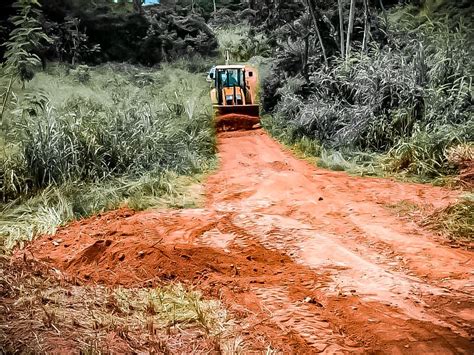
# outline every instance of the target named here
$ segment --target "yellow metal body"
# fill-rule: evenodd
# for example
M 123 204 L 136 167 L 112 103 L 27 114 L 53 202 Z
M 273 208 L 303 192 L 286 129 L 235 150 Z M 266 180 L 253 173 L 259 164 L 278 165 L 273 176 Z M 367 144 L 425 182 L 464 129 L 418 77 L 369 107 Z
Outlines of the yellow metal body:
M 210 80 L 213 84 L 210 94 L 212 103 L 215 110 L 216 125 L 218 129 L 223 128 L 223 129 L 250 128 L 260 122 L 259 105 L 257 97 L 258 79 L 257 72 L 255 68 L 245 65 L 223 65 L 214 67 L 213 75 L 210 74 Z

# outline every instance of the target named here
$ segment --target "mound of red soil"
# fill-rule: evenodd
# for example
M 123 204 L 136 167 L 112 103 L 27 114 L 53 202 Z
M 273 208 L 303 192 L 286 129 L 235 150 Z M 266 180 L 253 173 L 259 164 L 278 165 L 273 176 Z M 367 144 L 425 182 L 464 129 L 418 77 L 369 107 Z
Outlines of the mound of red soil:
M 240 114 L 227 114 L 225 115 L 221 115 L 216 117 L 215 121 L 215 125 L 218 131 L 246 130 L 252 129 L 256 125 L 260 123 L 260 117 L 251 116 Z
M 231 242 L 219 248 L 208 246 L 203 237 L 218 231 L 238 231 L 225 216 L 200 210 L 196 211 L 171 211 L 136 213 L 127 209 L 122 209 L 76 222 L 58 231 L 54 238 L 46 237 L 30 246 L 28 253 L 65 271 L 70 280 L 81 283 L 92 282 L 126 286 L 154 286 L 171 280 L 196 285 L 208 296 L 223 299 L 227 306 L 240 317 L 249 318 L 249 323 L 266 335 L 267 343 L 252 337 L 255 349 L 264 350 L 270 341 L 281 349 L 309 349 L 307 342 L 295 333 L 283 334 L 272 324 L 261 324 L 261 313 L 259 297 L 248 291 L 254 287 L 286 284 L 297 292 L 298 301 L 311 294 L 308 290 L 301 292 L 298 285 L 314 279 L 325 281 L 324 273 L 318 275 L 304 267 L 296 264 L 286 254 L 266 249 L 254 241 L 244 246 Z
M 210 214 L 198 215 L 184 211 L 152 212 L 137 214 L 130 210 L 122 209 L 111 213 L 73 223 L 65 228 L 60 229 L 54 238 L 47 238 L 31 246 L 29 250 L 44 261 L 52 262 L 70 275 L 82 280 L 87 280 L 114 285 L 133 286 L 169 280 L 209 282 L 216 281 L 225 282 L 238 276 L 241 286 L 261 280 L 270 282 L 275 273 L 280 277 L 303 272 L 287 255 L 266 249 L 257 243 L 240 248 L 234 248 L 232 244 L 223 249 L 207 246 L 198 240 L 207 232 L 224 228 L 228 222 L 225 218 Z

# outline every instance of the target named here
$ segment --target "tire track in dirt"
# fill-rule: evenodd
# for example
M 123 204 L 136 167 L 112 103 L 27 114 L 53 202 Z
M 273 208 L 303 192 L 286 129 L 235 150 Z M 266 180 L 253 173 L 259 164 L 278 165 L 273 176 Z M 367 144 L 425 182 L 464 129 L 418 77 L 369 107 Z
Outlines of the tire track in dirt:
M 261 131 L 223 133 L 218 137 L 221 167 L 206 182 L 207 203 L 204 209 L 134 212 L 121 210 L 73 223 L 60 230 L 54 238 L 62 240 L 59 246 L 46 237 L 40 238 L 28 248 L 36 258 L 51 263 L 76 280 L 125 285 L 151 285 L 167 280 L 178 280 L 196 285 L 208 296 L 220 298 L 237 318 L 248 350 L 264 351 L 268 344 L 286 353 L 337 353 L 360 352 L 415 353 L 472 353 L 474 262 L 470 251 L 450 248 L 436 240 L 431 233 L 390 213 L 384 206 L 404 201 L 441 208 L 458 198 L 455 191 L 424 185 L 400 183 L 384 179 L 351 177 L 344 173 L 321 170 L 295 158 Z

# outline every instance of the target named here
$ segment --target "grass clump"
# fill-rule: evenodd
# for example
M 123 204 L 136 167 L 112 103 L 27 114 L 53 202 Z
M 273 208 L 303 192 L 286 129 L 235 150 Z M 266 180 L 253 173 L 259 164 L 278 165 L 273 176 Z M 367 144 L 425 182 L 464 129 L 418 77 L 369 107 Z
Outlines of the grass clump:
M 153 317 L 155 325 L 161 328 L 174 326 L 187 327 L 190 325 L 197 325 L 209 335 L 217 335 L 221 333 L 225 330 L 225 323 L 227 319 L 227 314 L 218 301 L 204 301 L 201 294 L 197 291 L 192 291 L 186 290 L 182 284 L 172 284 L 152 289 L 133 289 L 119 288 L 113 291 L 115 305 L 120 313 L 127 314 L 132 314 L 140 311 L 142 319 L 140 323 L 145 323 L 150 320 L 149 317 Z
M 390 150 L 385 156 L 383 160 L 383 169 L 390 171 L 399 171 L 420 176 L 437 177 L 437 176 L 454 174 L 459 171 L 460 165 L 450 157 L 451 152 L 458 151 L 460 147 L 468 145 L 466 142 L 472 139 L 471 132 L 474 128 L 474 121 L 470 121 L 465 124 L 455 125 L 446 124 L 444 125 L 437 125 L 431 128 L 426 127 L 422 129 L 418 129 L 412 133 L 412 136 L 406 139 L 402 139 L 395 145 Z
M 474 196 L 470 194 L 459 201 L 445 208 L 438 210 L 424 218 L 423 223 L 426 226 L 438 231 L 454 240 L 473 242 L 474 240 Z
M 433 211 L 433 207 L 419 205 L 411 201 L 403 200 L 397 203 L 386 206 L 400 217 L 408 217 L 412 220 L 414 220 L 420 225 L 434 230 L 456 242 L 472 242 L 474 234 L 474 195 L 471 193 L 465 195 L 457 201 L 445 207 Z

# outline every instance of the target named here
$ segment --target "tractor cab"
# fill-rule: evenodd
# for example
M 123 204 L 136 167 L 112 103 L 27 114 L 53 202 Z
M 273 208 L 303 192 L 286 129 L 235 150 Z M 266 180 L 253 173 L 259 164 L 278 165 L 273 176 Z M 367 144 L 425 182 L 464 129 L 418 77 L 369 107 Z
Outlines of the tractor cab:
M 246 78 L 254 76 L 252 71 L 248 71 L 244 65 L 220 65 L 213 68 L 210 73 L 208 78 L 214 83 L 215 93 L 216 94 L 215 101 L 216 105 L 222 105 L 226 106 L 235 105 L 244 105 L 250 103 L 251 99 L 249 93 L 249 89 Z
M 235 117 L 239 116 L 241 120 L 254 124 L 259 122 L 259 106 L 256 100 L 256 93 L 255 91 L 257 83 L 255 75 L 255 69 L 245 65 L 235 64 L 233 65 L 217 65 L 210 70 L 207 80 L 212 83 L 211 95 L 211 99 L 217 115 L 217 119 L 222 121 L 223 116 L 231 114 Z

